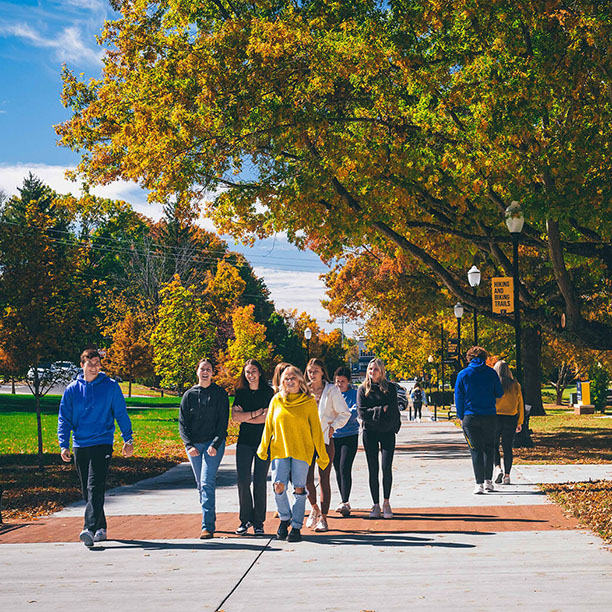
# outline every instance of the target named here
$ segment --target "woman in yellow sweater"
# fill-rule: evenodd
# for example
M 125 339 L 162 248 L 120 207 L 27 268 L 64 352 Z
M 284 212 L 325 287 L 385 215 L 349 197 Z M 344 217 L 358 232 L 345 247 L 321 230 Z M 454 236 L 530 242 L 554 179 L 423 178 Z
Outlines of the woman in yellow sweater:
M 524 419 L 524 403 L 520 384 L 513 378 L 511 370 L 505 361 L 501 360 L 495 364 L 494 368 L 500 379 L 504 395 L 496 401 L 496 410 L 497 416 L 496 429 L 495 464 L 499 470 L 495 482 L 498 484 L 502 483 L 506 485 L 510 484 L 510 472 L 513 460 L 513 444 L 514 434 L 520 432 Z M 500 440 L 502 445 L 503 452 L 504 470 L 501 469 Z
M 280 380 L 280 389 L 270 402 L 261 441 L 256 454 L 263 460 L 271 458 L 272 479 L 279 516 L 281 520 L 277 532 L 277 539 L 295 542 L 301 541 L 301 529 L 304 518 L 306 495 L 306 483 L 310 462 L 316 450 L 318 466 L 323 469 L 327 466 L 329 460 L 325 447 L 316 401 L 309 395 L 307 386 L 301 371 L 293 366 L 288 366 L 282 373 Z M 294 504 L 290 505 L 286 489 L 290 478 L 294 488 Z M 291 524 L 291 533 L 287 532 Z

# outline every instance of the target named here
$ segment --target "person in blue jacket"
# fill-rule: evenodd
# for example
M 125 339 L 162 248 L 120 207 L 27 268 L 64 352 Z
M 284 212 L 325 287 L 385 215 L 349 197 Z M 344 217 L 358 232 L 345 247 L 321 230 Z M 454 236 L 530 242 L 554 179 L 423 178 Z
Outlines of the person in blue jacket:
M 112 455 L 116 419 L 124 441 L 122 455 L 129 458 L 133 453 L 132 425 L 127 412 L 126 403 L 118 383 L 102 372 L 100 354 L 95 348 L 83 351 L 80 359 L 82 373 L 65 388 L 60 404 L 58 422 L 58 436 L 62 461 L 71 462 L 70 447 L 71 432 L 75 467 L 81 484 L 83 498 L 86 503 L 83 529 L 78 538 L 88 547 L 107 539 L 107 525 L 104 509 L 104 499 L 106 479 Z
M 457 417 L 461 422 L 464 434 L 470 450 L 476 483 L 474 494 L 482 494 L 486 491 L 494 491 L 492 480 L 495 449 L 496 413 L 496 400 L 503 395 L 501 383 L 494 369 L 486 365 L 488 354 L 486 350 L 479 346 L 474 346 L 467 351 L 468 366 L 459 372 L 455 385 L 455 401 Z

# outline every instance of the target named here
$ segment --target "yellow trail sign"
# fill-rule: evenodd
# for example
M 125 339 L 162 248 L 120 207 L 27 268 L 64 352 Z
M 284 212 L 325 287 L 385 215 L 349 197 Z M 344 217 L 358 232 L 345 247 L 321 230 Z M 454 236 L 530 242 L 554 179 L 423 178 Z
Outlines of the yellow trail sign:
M 494 313 L 502 314 L 513 313 L 514 311 L 514 286 L 512 277 L 494 277 L 492 280 L 492 309 Z

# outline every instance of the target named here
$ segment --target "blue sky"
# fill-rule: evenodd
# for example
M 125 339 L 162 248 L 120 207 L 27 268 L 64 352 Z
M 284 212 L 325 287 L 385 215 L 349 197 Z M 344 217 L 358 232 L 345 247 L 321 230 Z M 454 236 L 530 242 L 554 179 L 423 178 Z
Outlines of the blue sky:
M 0 188 L 11 196 L 27 174 L 31 170 L 59 193 L 78 193 L 78 186 L 65 180 L 64 171 L 76 165 L 78 158 L 72 151 L 57 146 L 53 126 L 68 118 L 68 113 L 61 103 L 61 67 L 64 62 L 70 69 L 87 77 L 96 77 L 100 75 L 102 49 L 95 41 L 105 19 L 112 19 L 115 14 L 106 0 L 28 0 L 10 1 L 0 0 Z M 263 277 L 270 290 L 277 307 L 302 309 L 317 318 L 319 325 L 328 329 L 338 325 L 327 323 L 328 315 L 319 302 L 324 296 L 324 287 L 318 276 L 327 269 L 313 253 L 299 252 L 282 237 L 261 242 L 249 249 L 231 243 L 231 247 L 245 253 L 259 275 Z M 146 196 L 135 184 L 119 183 L 92 190 L 97 194 L 129 201 L 139 211 L 152 217 L 159 217 L 159 209 L 146 204 Z M 355 330 L 355 325 L 347 325 L 345 331 L 350 334 Z M 205 221 L 206 229 L 214 229 Z

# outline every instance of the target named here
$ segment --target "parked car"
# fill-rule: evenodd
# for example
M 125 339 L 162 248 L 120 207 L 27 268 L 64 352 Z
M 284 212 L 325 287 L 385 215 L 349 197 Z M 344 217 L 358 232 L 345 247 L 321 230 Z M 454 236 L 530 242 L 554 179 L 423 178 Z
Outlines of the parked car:
M 71 362 L 67 361 L 57 361 L 50 365 L 52 371 L 67 373 L 65 374 L 68 375 L 72 378 L 76 377 L 81 370 L 76 365 Z
M 74 363 L 67 361 L 58 361 L 51 363 L 45 362 L 39 364 L 37 369 L 39 381 L 45 385 L 63 384 L 67 384 L 76 377 L 81 370 Z M 27 373 L 27 380 L 34 382 L 34 369 L 32 366 Z
M 390 384 L 392 384 L 396 387 L 397 395 L 398 407 L 401 412 L 407 409 L 408 403 L 408 399 L 406 391 L 402 385 L 394 382 Z

